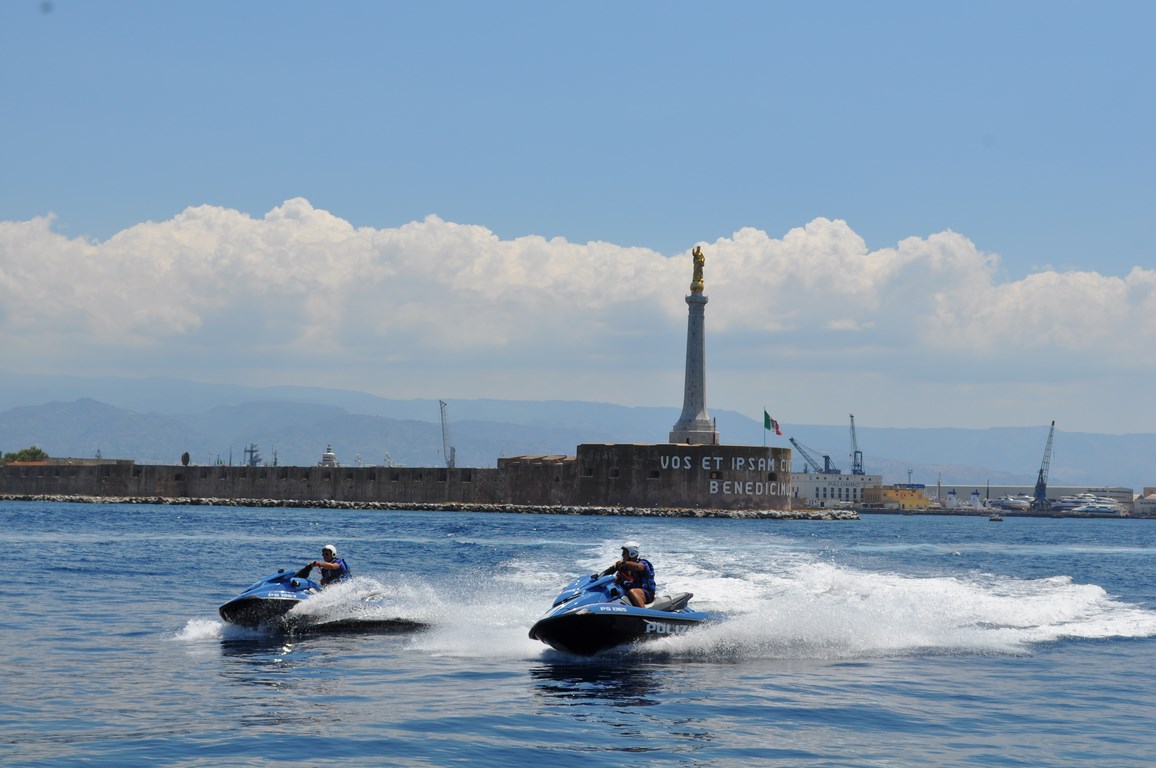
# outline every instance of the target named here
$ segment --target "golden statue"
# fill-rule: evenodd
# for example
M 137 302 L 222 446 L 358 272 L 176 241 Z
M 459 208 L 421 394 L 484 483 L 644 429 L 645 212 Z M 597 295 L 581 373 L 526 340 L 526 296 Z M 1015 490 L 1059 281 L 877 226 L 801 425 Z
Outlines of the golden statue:
M 691 292 L 697 294 L 702 294 L 704 287 L 703 269 L 705 262 L 705 257 L 701 250 L 701 246 L 696 245 L 692 253 L 694 260 L 694 267 L 692 281 L 690 287 Z

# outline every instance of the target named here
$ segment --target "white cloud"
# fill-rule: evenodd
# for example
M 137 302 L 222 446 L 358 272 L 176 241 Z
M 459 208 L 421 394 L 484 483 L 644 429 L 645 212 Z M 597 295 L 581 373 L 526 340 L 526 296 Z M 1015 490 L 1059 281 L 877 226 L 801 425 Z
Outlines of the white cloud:
M 1136 268 L 1125 278 L 1104 276 L 1091 272 L 1039 272 L 1014 283 L 987 286 L 987 290 L 975 295 L 945 297 L 933 328 L 947 344 L 960 348 L 970 348 L 985 356 L 1000 356 L 1048 354 L 1077 356 L 1071 363 L 1083 362 L 1105 368 L 1131 368 L 1134 353 L 1153 342 L 1151 317 L 1156 310 L 1155 271 Z
M 458 397 L 517 397 L 593 399 L 643 404 L 679 405 L 691 260 L 688 252 L 672 255 L 600 242 L 581 244 L 533 236 L 504 241 L 483 226 L 454 224 L 433 216 L 393 229 L 360 228 L 295 198 L 259 218 L 211 205 L 190 208 L 169 221 L 141 223 L 99 243 L 53 233 L 51 217 L 0 223 L 0 332 L 9 371 L 80 374 L 179 375 L 234 381 L 272 376 L 284 383 L 344 386 L 390 396 L 416 396 L 438 389 Z M 1135 371 L 1156 341 L 1156 271 L 1137 268 L 1121 278 L 1088 272 L 1041 272 L 1012 283 L 996 283 L 999 260 L 950 230 L 874 251 L 845 222 L 819 218 L 778 238 L 749 227 L 705 245 L 710 391 L 732 400 L 751 400 L 782 375 L 809 376 L 813 386 L 794 393 L 796 412 L 815 406 L 807 397 L 837 398 L 848 388 L 882 398 L 909 389 L 930 367 L 950 360 L 953 372 L 983 370 L 982 380 L 1039 378 L 1032 368 L 1048 361 L 1048 377 L 1073 367 L 1078 381 L 1065 384 L 1080 397 L 1079 370 Z M 969 398 L 964 381 L 941 395 Z M 980 384 L 972 399 L 992 396 Z

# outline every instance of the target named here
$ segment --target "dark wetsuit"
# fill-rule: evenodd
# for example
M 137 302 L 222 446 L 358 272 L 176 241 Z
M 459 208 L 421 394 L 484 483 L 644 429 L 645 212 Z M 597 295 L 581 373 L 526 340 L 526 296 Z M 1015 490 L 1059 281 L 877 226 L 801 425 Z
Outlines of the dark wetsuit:
M 318 569 L 321 571 L 320 583 L 324 586 L 334 583 L 347 581 L 351 579 L 351 573 L 349 568 L 345 561 L 340 558 L 336 558 L 330 563 L 339 566 L 338 570 L 323 568 Z

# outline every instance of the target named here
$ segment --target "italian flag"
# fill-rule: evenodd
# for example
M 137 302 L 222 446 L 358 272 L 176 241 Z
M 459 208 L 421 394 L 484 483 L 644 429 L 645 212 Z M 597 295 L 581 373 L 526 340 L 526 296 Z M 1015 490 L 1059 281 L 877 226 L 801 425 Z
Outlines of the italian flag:
M 768 412 L 764 409 L 764 430 L 773 430 L 776 435 L 781 435 L 779 424 L 776 420 L 770 417 Z

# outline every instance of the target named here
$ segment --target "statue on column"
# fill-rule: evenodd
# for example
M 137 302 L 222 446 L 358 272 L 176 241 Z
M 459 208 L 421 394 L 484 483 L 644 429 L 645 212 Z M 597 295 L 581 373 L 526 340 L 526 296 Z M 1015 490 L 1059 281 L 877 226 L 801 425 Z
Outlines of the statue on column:
M 703 293 L 704 285 L 703 269 L 705 262 L 705 257 L 700 246 L 696 245 L 692 253 L 694 260 L 694 265 L 692 281 L 690 287 L 692 293 L 699 294 Z

